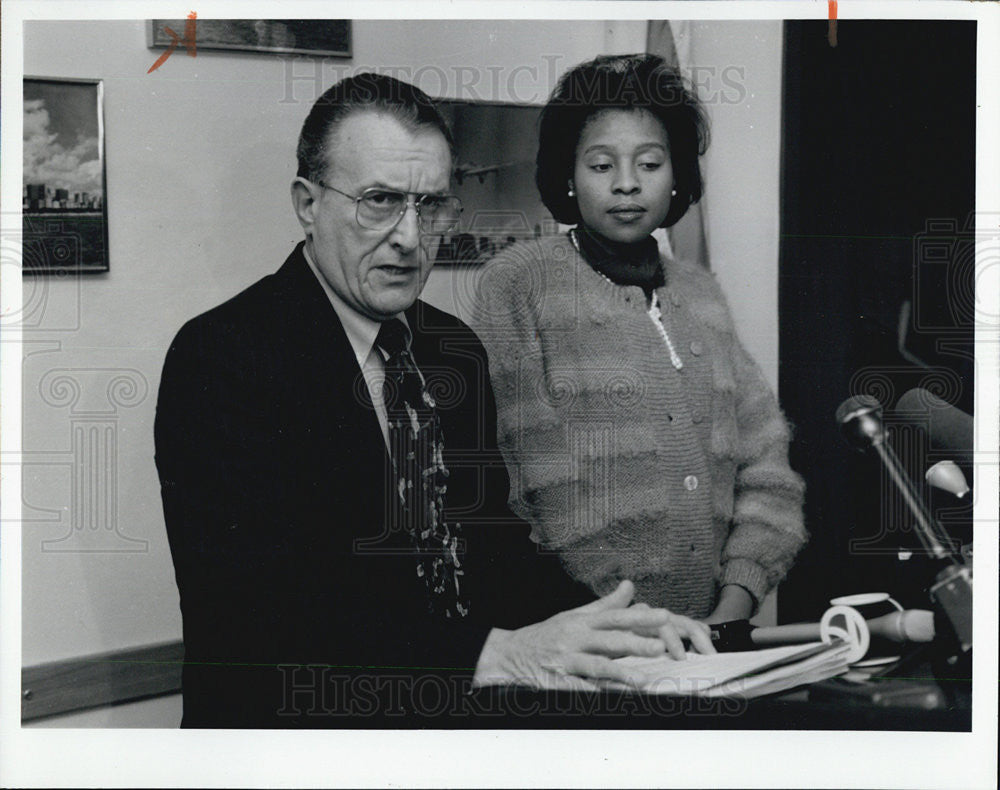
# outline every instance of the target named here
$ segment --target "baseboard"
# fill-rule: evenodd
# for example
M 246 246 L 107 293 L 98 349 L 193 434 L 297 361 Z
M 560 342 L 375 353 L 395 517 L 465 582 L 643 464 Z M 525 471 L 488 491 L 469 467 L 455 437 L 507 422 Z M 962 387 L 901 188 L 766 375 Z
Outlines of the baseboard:
M 98 707 L 125 703 L 180 691 L 184 650 L 182 641 L 172 641 L 47 663 L 22 669 L 22 722 Z

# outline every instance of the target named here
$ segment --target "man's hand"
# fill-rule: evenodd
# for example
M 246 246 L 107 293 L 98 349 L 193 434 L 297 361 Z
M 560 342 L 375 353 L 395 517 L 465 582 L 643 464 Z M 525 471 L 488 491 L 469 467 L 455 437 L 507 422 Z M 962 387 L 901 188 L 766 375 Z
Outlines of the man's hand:
M 540 688 L 597 690 L 596 680 L 611 680 L 631 684 L 628 669 L 613 662 L 613 658 L 625 656 L 660 656 L 668 646 L 661 634 L 680 626 L 686 636 L 691 629 L 702 635 L 708 652 L 714 652 L 708 639 L 707 628 L 686 618 L 679 618 L 663 609 L 654 609 L 644 605 L 628 607 L 635 590 L 632 583 L 624 580 L 614 592 L 590 604 L 558 614 L 542 622 L 511 631 L 494 629 L 487 638 L 476 669 L 474 684 L 478 686 L 496 684 L 515 683 Z M 672 639 L 683 654 L 678 633 L 671 633 Z
M 703 654 L 713 654 L 717 652 L 711 640 L 711 630 L 707 624 L 690 618 L 667 611 L 668 618 L 666 623 L 656 629 L 655 634 L 664 644 L 667 650 L 675 660 L 685 660 L 686 655 L 685 640 L 697 652 Z M 646 604 L 636 604 L 633 609 L 649 608 Z

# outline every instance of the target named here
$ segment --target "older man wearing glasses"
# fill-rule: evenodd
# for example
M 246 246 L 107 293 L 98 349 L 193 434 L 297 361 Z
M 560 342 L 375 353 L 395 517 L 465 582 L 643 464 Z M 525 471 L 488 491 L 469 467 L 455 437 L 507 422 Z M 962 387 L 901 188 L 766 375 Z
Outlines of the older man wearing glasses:
M 661 610 L 630 606 L 631 583 L 598 600 L 568 579 L 555 560 L 539 553 L 523 525 L 505 507 L 510 482 L 495 443 L 495 410 L 484 349 L 462 322 L 419 301 L 440 236 L 458 228 L 462 206 L 451 193 L 451 132 L 426 94 L 392 78 L 364 73 L 335 85 L 316 102 L 303 126 L 290 196 L 305 237 L 277 272 L 182 327 L 167 354 L 157 407 L 156 452 L 167 529 L 181 600 L 185 646 L 183 727 L 427 726 L 470 722 L 466 692 L 476 686 L 509 682 L 540 688 L 591 689 L 602 679 L 628 679 L 613 657 L 678 651 L 681 637 L 710 652 L 704 627 Z

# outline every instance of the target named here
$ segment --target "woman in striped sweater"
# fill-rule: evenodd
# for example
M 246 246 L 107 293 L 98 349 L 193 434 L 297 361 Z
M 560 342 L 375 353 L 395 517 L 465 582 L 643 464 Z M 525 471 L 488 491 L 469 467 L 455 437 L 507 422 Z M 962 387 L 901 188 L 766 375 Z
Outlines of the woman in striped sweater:
M 543 201 L 556 220 L 576 226 L 565 235 L 546 237 L 508 247 L 481 273 L 475 327 L 488 349 L 499 417 L 499 440 L 512 473 L 512 506 L 533 525 L 536 542 L 558 553 L 571 574 L 603 596 L 625 578 L 635 582 L 637 601 L 712 623 L 749 617 L 788 569 L 806 537 L 802 521 L 803 483 L 787 464 L 788 427 L 763 376 L 738 340 L 727 304 L 713 276 L 703 268 L 661 257 L 652 231 L 676 223 L 702 194 L 699 158 L 708 143 L 704 112 L 677 72 L 654 55 L 600 57 L 564 74 L 542 114 L 536 179 Z

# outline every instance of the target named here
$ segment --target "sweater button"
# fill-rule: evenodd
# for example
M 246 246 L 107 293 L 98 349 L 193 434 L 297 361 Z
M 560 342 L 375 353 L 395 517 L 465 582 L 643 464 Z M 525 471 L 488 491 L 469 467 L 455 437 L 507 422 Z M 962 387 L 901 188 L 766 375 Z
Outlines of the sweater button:
M 696 424 L 700 424 L 703 420 L 703 416 L 701 412 L 696 411 L 692 415 L 692 422 Z
M 685 488 L 689 491 L 693 491 L 697 489 L 698 485 L 698 478 L 693 475 L 689 475 L 684 478 L 684 484 Z
M 692 354 L 696 356 L 700 356 L 703 352 L 703 346 L 701 342 L 697 340 L 695 340 L 690 343 L 690 350 Z

